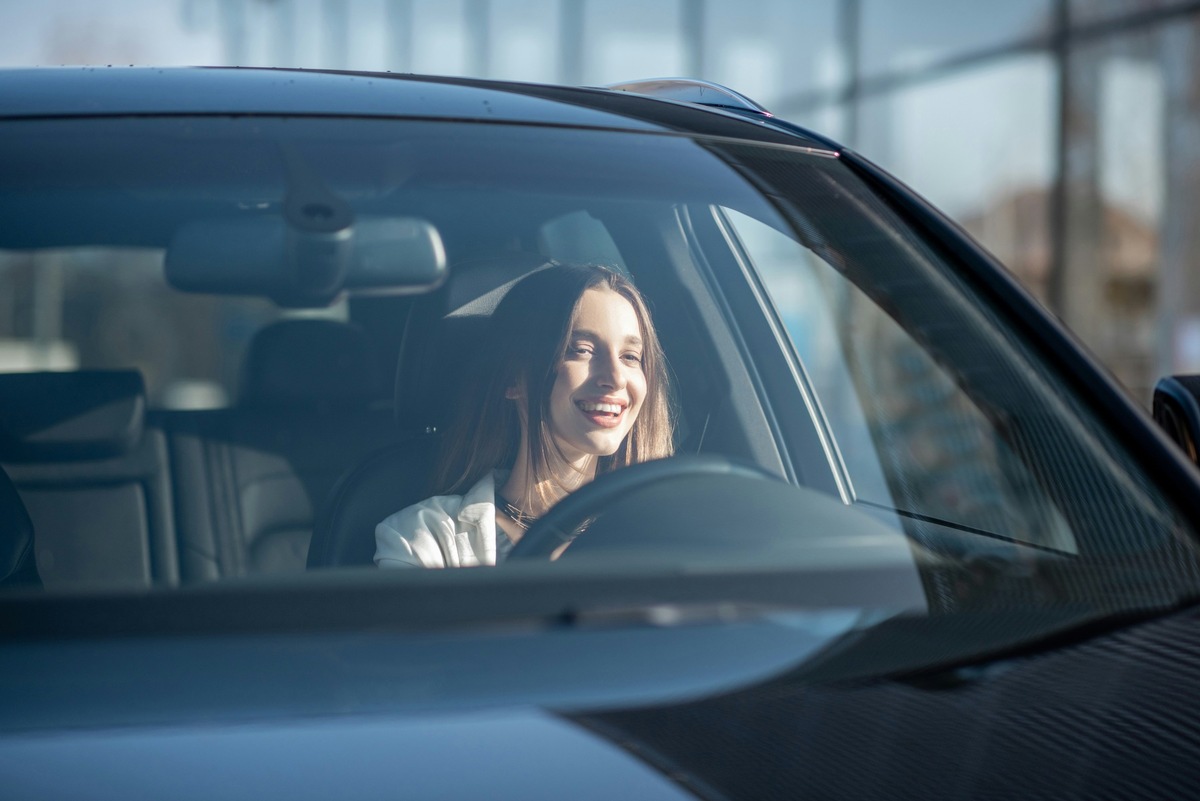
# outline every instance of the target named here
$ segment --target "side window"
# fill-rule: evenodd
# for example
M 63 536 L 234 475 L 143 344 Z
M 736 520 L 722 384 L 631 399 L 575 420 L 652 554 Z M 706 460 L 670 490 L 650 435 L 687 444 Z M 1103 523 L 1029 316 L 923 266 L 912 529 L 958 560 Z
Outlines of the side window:
M 983 534 L 1073 553 L 1078 547 L 1070 528 L 1004 438 L 1003 427 L 978 406 L 961 386 L 889 315 L 817 255 L 781 232 L 748 216 L 726 209 L 725 216 L 765 285 L 819 401 L 831 433 L 839 447 L 857 502 L 886 508 Z
M 151 249 L 82 248 L 32 252 L 0 250 L 0 372 L 51 370 L 138 368 L 145 377 L 149 405 L 161 408 L 205 408 L 225 406 L 235 399 L 243 353 L 254 332 L 280 316 L 280 310 L 264 299 L 185 294 L 169 287 L 163 278 L 162 251 Z

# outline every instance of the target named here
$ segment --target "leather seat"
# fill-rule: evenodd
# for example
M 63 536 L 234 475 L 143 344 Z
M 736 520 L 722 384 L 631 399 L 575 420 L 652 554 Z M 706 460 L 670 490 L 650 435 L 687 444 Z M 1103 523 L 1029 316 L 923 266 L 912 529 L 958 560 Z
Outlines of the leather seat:
M 312 409 L 329 410 L 339 407 L 365 407 L 379 398 L 381 388 L 373 356 L 373 345 L 365 331 L 353 324 L 323 319 L 289 319 L 276 322 L 258 331 L 251 340 L 242 367 L 238 405 L 242 408 L 277 409 Z
M 395 411 L 400 430 L 408 433 L 398 444 L 377 452 L 343 477 L 336 486 L 314 532 L 307 563 L 309 569 L 373 564 L 375 526 L 391 513 L 428 497 L 434 490 L 429 483 L 441 438 L 439 434 L 450 422 L 469 385 L 469 364 L 486 334 L 487 319 L 515 281 L 549 264 L 544 257 L 537 254 L 516 253 L 502 257 L 458 263 L 450 270 L 450 279 L 442 289 L 414 304 L 407 321 L 397 365 L 395 391 Z
M 370 452 L 396 439 L 390 404 L 379 402 L 382 389 L 369 335 L 353 324 L 320 319 L 296 319 L 277 322 L 257 332 L 244 359 L 238 405 L 228 409 L 166 413 L 177 485 L 184 578 L 190 580 L 303 570 L 316 515 L 340 475 Z
M 178 582 L 178 566 L 166 436 L 147 421 L 142 374 L 135 370 L 82 370 L 81 371 L 0 374 L 0 458 L 37 530 L 36 557 L 41 578 L 48 587 L 76 586 L 137 587 Z

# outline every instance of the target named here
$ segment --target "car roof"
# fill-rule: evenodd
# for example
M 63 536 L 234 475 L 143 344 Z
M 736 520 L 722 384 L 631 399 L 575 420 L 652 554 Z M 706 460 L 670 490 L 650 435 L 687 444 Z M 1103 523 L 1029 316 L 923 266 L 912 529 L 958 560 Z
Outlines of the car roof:
M 237 114 L 344 116 L 441 119 L 571 126 L 711 135 L 822 149 L 837 148 L 827 140 L 767 115 L 649 97 L 639 93 L 588 87 L 567 87 L 474 79 L 380 73 L 225 67 L 171 68 L 119 67 L 59 67 L 0 70 L 0 119 L 11 119 L 178 114 L 218 115 Z

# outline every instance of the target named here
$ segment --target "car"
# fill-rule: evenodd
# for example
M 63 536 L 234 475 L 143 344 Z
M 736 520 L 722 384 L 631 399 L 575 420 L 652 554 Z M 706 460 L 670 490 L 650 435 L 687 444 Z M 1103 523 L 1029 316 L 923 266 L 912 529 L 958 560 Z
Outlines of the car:
M 776 116 L 733 90 L 700 81 L 666 78 L 597 89 L 393 74 L 254 69 L 58 69 L 6 70 L 0 79 L 0 776 L 6 798 L 1175 798 L 1195 793 L 1200 737 L 1192 685 L 1200 676 L 1200 472 L 1019 283 L 959 227 L 862 155 Z M 456 419 L 480 392 L 472 359 L 488 345 L 489 319 L 512 285 L 553 264 L 598 264 L 633 281 L 651 309 L 670 371 L 674 455 L 599 474 L 537 519 L 499 567 L 384 571 L 374 564 L 379 521 L 429 495 L 434 461 Z M 1165 382 L 1159 414 L 1180 441 L 1197 441 L 1189 378 Z

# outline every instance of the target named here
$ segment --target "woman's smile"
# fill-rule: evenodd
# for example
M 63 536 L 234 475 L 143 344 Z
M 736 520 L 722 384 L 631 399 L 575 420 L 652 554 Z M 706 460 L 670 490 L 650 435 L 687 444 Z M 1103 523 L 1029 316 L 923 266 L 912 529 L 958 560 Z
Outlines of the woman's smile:
M 623 419 L 625 411 L 628 405 L 627 401 L 607 400 L 596 401 L 592 400 L 580 400 L 575 403 L 586 418 L 592 421 L 595 425 L 605 428 L 614 428 L 619 426 Z

